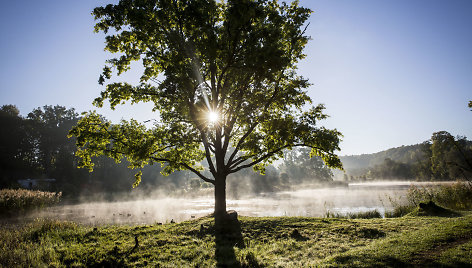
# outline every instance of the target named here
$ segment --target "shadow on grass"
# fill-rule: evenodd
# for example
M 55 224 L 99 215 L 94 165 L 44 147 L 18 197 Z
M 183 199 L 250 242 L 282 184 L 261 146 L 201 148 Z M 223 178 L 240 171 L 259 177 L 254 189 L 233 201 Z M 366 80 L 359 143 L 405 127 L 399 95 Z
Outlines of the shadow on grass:
M 244 244 L 241 229 L 241 225 L 237 218 L 237 215 L 235 211 L 229 211 L 228 215 L 221 219 L 215 220 L 215 242 L 216 246 L 215 248 L 215 252 L 217 267 L 241 267 L 241 264 L 236 257 L 234 247 L 243 248 Z
M 365 262 L 359 261 L 363 256 L 343 255 L 345 256 L 338 256 L 334 258 L 334 266 L 345 267 L 402 267 L 400 268 L 416 267 L 415 265 L 407 263 L 399 259 L 392 257 L 387 257 L 383 259 L 376 259 L 372 256 L 366 257 Z M 425 267 L 430 267 L 429 265 Z M 424 266 L 419 266 L 422 267 Z

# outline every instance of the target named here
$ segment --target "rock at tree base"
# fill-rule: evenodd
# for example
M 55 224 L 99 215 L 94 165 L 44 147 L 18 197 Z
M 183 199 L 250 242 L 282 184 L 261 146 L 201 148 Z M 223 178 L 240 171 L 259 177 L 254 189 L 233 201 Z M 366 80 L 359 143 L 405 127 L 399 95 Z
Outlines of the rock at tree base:
M 235 210 L 231 210 L 227 211 L 227 216 L 228 220 L 237 221 L 238 214 L 237 213 Z

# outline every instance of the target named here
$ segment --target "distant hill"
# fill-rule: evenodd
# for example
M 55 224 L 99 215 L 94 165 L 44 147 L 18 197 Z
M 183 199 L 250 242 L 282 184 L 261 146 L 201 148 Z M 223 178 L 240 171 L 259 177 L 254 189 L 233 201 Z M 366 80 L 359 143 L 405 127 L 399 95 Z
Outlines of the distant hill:
M 472 141 L 467 140 L 464 136 L 460 136 L 454 137 L 449 133 L 445 131 L 434 132 L 431 139 L 419 144 L 398 147 L 371 154 L 353 155 L 340 157 L 345 170 L 344 174 L 336 173 L 337 179 L 348 180 L 407 180 L 450 180 L 465 179 L 472 182 Z
M 363 169 L 377 165 L 379 165 L 383 163 L 385 159 L 389 158 L 397 162 L 409 164 L 415 163 L 419 160 L 425 156 L 422 150 L 424 144 L 416 144 L 412 145 L 404 146 L 393 148 L 379 152 L 370 154 L 369 154 L 342 156 L 340 158 L 343 164 L 344 168 L 347 172 Z

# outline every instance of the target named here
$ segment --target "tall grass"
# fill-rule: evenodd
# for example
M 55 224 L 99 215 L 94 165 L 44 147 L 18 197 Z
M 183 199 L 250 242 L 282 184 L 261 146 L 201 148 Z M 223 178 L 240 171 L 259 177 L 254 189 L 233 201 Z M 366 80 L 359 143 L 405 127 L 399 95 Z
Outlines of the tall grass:
M 432 201 L 438 205 L 447 208 L 455 210 L 472 210 L 472 185 L 461 182 L 456 182 L 456 183 L 444 185 L 439 185 L 420 187 L 413 185 L 409 188 L 406 195 L 406 199 L 402 202 L 396 199 L 390 198 L 390 201 L 394 208 L 393 211 L 386 212 L 386 217 L 397 217 L 405 215 L 414 210 L 420 203 Z
M 457 210 L 467 210 L 472 209 L 472 186 L 469 184 L 458 182 L 450 185 L 443 185 L 436 187 L 421 187 L 423 188 L 413 187 L 409 189 L 408 196 L 409 202 L 417 206 L 421 202 L 432 201 L 439 205 L 452 209 Z
M 3 241 L 0 245 L 0 267 L 58 267 L 63 266 L 58 263 L 58 254 L 55 250 L 57 240 L 56 236 L 59 234 L 65 234 L 74 233 L 78 227 L 75 223 L 69 222 L 63 222 L 55 220 L 50 220 L 38 219 L 31 223 L 13 228 L 0 228 L 0 241 Z
M 7 213 L 8 214 L 22 212 L 32 209 L 36 208 L 40 208 L 58 203 L 62 195 L 61 191 L 57 193 L 53 192 L 37 191 L 22 189 L 2 189 L 0 192 L 0 213 L 3 214 Z
M 336 218 L 357 219 L 365 219 L 382 218 L 382 214 L 377 210 L 376 209 L 374 210 L 358 212 L 340 213 L 332 212 L 327 210 L 324 216 L 326 218 Z

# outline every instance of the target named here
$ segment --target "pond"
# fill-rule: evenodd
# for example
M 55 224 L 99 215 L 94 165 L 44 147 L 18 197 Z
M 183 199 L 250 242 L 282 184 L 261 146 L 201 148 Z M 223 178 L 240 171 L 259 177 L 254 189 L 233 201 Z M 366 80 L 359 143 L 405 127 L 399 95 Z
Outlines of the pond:
M 351 183 L 346 187 L 322 188 L 310 188 L 272 193 L 265 193 L 250 197 L 238 199 L 227 199 L 227 210 L 233 209 L 237 211 L 239 215 L 260 217 L 265 216 L 306 216 L 321 217 L 326 215 L 327 211 L 337 214 L 343 214 L 376 210 L 383 215 L 385 211 L 392 208 L 389 198 L 400 199 L 405 196 L 408 188 L 413 184 L 420 186 L 427 185 L 431 183 L 407 182 L 385 182 Z M 173 221 L 178 222 L 207 215 L 213 212 L 214 204 L 213 196 L 182 198 L 154 198 L 150 199 L 116 202 L 97 202 L 58 206 L 52 207 L 27 215 L 25 220 L 37 218 L 46 218 L 75 221 L 81 223 L 94 225 L 111 224 L 144 224 L 167 223 Z

